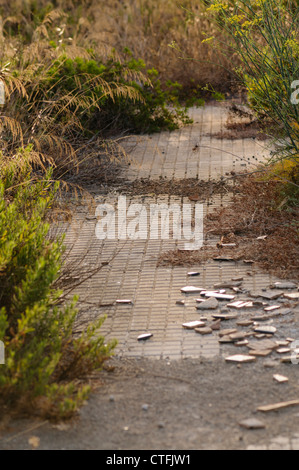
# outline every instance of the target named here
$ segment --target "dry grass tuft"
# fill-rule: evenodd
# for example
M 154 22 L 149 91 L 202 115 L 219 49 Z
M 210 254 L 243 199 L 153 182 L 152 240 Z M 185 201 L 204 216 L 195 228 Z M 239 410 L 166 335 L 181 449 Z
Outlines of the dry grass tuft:
M 299 210 L 298 206 L 291 207 L 287 210 L 280 210 L 281 203 L 280 192 L 282 188 L 282 183 L 278 181 L 259 181 L 252 176 L 248 176 L 243 178 L 235 188 L 235 194 L 231 204 L 224 208 L 218 208 L 205 219 L 204 230 L 206 234 L 218 236 L 222 243 L 235 243 L 236 247 L 222 248 L 220 243 L 214 248 L 204 246 L 200 251 L 170 251 L 161 255 L 159 264 L 185 265 L 204 262 L 209 259 L 220 256 L 228 257 L 238 260 L 252 260 L 261 268 L 282 278 L 288 278 L 299 279 L 299 237 L 298 222 Z

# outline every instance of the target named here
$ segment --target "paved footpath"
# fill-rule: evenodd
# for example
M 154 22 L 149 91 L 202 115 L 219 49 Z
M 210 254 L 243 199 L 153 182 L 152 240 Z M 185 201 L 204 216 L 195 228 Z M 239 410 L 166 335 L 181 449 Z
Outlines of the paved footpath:
M 71 247 L 67 260 L 76 264 L 81 260 L 82 271 L 91 271 L 102 266 L 95 275 L 76 288 L 80 298 L 82 312 L 78 321 L 78 330 L 87 323 L 105 314 L 107 317 L 100 331 L 108 339 L 116 338 L 118 342 L 115 356 L 125 360 L 137 359 L 161 359 L 172 362 L 183 359 L 208 361 L 227 355 L 227 348 L 219 343 L 218 333 L 201 335 L 181 327 L 182 323 L 197 319 L 201 316 L 195 308 L 195 300 L 200 294 L 181 294 L 181 288 L 188 285 L 210 289 L 217 283 L 237 277 L 243 277 L 242 288 L 255 292 L 264 289 L 277 280 L 257 269 L 254 264 L 246 264 L 242 261 L 221 262 L 212 260 L 191 266 L 157 266 L 158 258 L 162 253 L 179 248 L 184 249 L 185 240 L 163 239 L 159 236 L 155 239 L 145 236 L 140 239 L 100 239 L 96 237 L 97 222 L 94 208 L 107 203 L 110 208 L 116 208 L 120 195 L 112 188 L 110 192 L 94 191 L 94 205 L 92 209 L 81 208 L 74 216 L 66 233 L 66 245 Z M 270 155 L 265 142 L 254 139 L 220 139 L 218 134 L 225 130 L 224 126 L 228 116 L 228 109 L 226 103 L 190 109 L 194 123 L 173 132 L 164 132 L 149 136 L 132 136 L 126 139 L 124 145 L 131 158 L 131 164 L 123 167 L 122 175 L 134 187 L 134 182 L 142 178 L 151 180 L 195 178 L 206 181 L 218 179 L 233 171 L 238 172 L 249 168 L 255 170 L 257 162 Z M 98 416 L 102 409 L 105 419 L 109 404 L 103 402 L 96 408 L 94 420 L 88 413 L 89 407 L 84 407 L 86 416 L 82 430 L 80 422 L 74 431 L 66 432 L 63 445 L 58 431 L 48 429 L 48 433 L 36 430 L 35 434 L 41 436 L 41 442 L 45 447 L 72 448 L 77 445 L 88 448 L 97 442 Z M 169 195 L 140 194 L 126 197 L 126 205 L 141 204 L 147 215 L 153 204 L 176 204 L 182 209 L 184 204 L 197 204 L 180 195 Z M 266 441 L 260 440 L 253 445 L 247 445 L 247 449 L 299 449 L 299 433 L 291 435 L 287 431 L 274 435 Z M 203 201 L 203 216 L 207 215 L 216 207 L 229 203 L 230 194 L 217 194 Z M 20 438 L 9 435 L 5 445 L 13 448 L 29 446 L 24 440 L 28 434 L 21 434 Z M 294 323 L 286 323 L 281 326 L 281 339 L 287 334 L 298 338 L 299 332 L 291 329 Z M 148 235 L 150 228 L 148 216 L 142 220 L 140 229 Z M 137 341 L 138 335 L 152 333 L 151 339 L 144 341 Z M 219 305 L 213 312 L 221 313 L 224 304 L 220 300 Z M 188 271 L 198 271 L 201 275 L 194 277 L 188 276 Z M 118 299 L 128 299 L 133 302 L 128 304 L 117 303 Z M 219 239 L 208 238 L 208 244 L 215 245 Z M 114 436 L 110 432 L 108 446 L 112 445 Z M 98 438 L 100 445 L 105 446 L 105 437 Z M 179 299 L 185 299 L 185 305 L 176 304 Z M 115 228 L 117 234 L 120 220 L 116 220 Z M 240 317 L 245 318 L 247 314 L 239 313 Z M 120 408 L 120 423 L 123 414 Z M 212 315 L 205 311 L 203 315 Z
M 84 213 L 75 217 L 67 234 L 66 242 L 73 246 L 69 258 L 74 259 L 85 256 L 84 265 L 94 269 L 103 262 L 108 264 L 77 290 L 82 302 L 86 301 L 86 315 L 81 318 L 87 321 L 101 313 L 108 315 L 101 332 L 108 338 L 118 338 L 117 354 L 121 356 L 168 358 L 174 359 L 203 356 L 210 357 L 221 354 L 217 336 L 194 337 L 183 329 L 181 324 L 194 319 L 194 308 L 196 295 L 189 295 L 184 306 L 177 305 L 176 301 L 182 298 L 180 289 L 189 284 L 209 289 L 216 283 L 236 277 L 244 277 L 243 288 L 258 290 L 265 288 L 274 281 L 271 276 L 259 272 L 253 267 L 240 262 L 207 262 L 203 264 L 186 267 L 178 266 L 156 266 L 159 255 L 173 249 L 184 249 L 186 240 L 141 239 L 135 240 L 98 240 L 96 236 L 97 220 L 93 219 L 94 211 L 86 218 Z M 123 176 L 133 182 L 139 178 L 159 179 L 164 178 L 170 179 L 197 178 L 201 180 L 217 179 L 231 171 L 241 171 L 247 168 L 255 168 L 256 162 L 270 154 L 264 142 L 252 139 L 224 140 L 212 136 L 224 130 L 228 111 L 225 105 L 192 108 L 191 113 L 194 123 L 173 132 L 164 132 L 150 136 L 132 136 L 125 143 L 133 163 L 124 169 Z M 150 204 L 191 204 L 188 197 L 162 195 L 155 197 L 151 195 L 127 197 L 127 207 L 132 204 L 142 204 L 149 216 Z M 229 201 L 229 195 L 217 195 L 203 202 L 203 216 Z M 116 208 L 119 194 L 112 193 L 104 196 L 95 194 L 95 205 L 109 204 Z M 137 336 L 149 332 L 153 334 L 152 341 L 137 341 Z M 131 299 L 133 304 L 116 304 L 116 299 Z M 201 276 L 192 278 L 186 274 L 190 271 L 199 271 Z M 144 232 L 150 233 L 148 216 Z M 219 239 L 209 239 L 209 243 L 215 245 Z

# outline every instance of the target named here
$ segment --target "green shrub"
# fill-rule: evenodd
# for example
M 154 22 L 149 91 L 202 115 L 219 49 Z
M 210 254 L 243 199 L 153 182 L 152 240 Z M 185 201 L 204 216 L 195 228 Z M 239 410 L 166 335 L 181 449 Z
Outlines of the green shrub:
M 248 90 L 248 100 L 250 105 L 259 117 L 267 117 L 273 124 L 270 131 L 275 138 L 278 145 L 276 160 L 283 158 L 292 159 L 298 162 L 299 142 L 298 124 L 299 120 L 298 106 L 291 101 L 292 83 L 299 78 L 299 59 L 298 20 L 299 8 L 295 1 L 281 0 L 243 0 L 236 2 L 229 1 L 221 1 L 209 2 L 208 11 L 212 12 L 217 20 L 227 32 L 231 39 L 231 50 L 236 51 L 243 65 L 236 70 L 237 74 Z
M 80 117 L 80 124 L 86 133 L 101 129 L 128 130 L 132 132 L 153 132 L 165 129 L 173 130 L 183 123 L 191 122 L 187 115 L 187 109 L 181 106 L 179 102 L 179 91 L 181 87 L 180 83 L 168 81 L 162 89 L 158 71 L 154 69 L 146 69 L 145 63 L 140 59 L 135 59 L 127 47 L 124 51 L 125 59 L 121 60 L 114 51 L 106 60 L 95 55 L 93 51 L 89 51 L 91 55 L 90 59 L 79 57 L 72 59 L 65 56 L 59 57 L 48 70 L 45 81 L 45 85 L 40 86 L 44 90 L 51 90 L 50 96 L 53 98 L 70 96 L 72 100 L 70 110 Z
M 50 417 L 69 417 L 86 397 L 88 392 L 86 385 L 78 385 L 77 380 L 96 369 L 100 369 L 104 361 L 111 353 L 115 345 L 114 341 L 107 344 L 98 332 L 104 318 L 93 324 L 77 338 L 73 336 L 73 326 L 77 314 L 75 297 L 68 305 L 60 306 L 59 299 L 62 293 L 51 286 L 60 273 L 63 248 L 63 239 L 53 240 L 49 237 L 49 225 L 46 221 L 47 214 L 53 203 L 57 184 L 53 185 L 50 171 L 41 179 L 36 179 L 28 163 L 31 148 L 19 152 L 10 163 L 0 158 L 1 179 L 0 184 L 0 338 L 5 343 L 5 364 L 0 366 L 0 403 L 11 406 L 16 404 L 31 411 L 35 408 L 40 413 Z M 18 179 L 14 170 L 19 160 Z

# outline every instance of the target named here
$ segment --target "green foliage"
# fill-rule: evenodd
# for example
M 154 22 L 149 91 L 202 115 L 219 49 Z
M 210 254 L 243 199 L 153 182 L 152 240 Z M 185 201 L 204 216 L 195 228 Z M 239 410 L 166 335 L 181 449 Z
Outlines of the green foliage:
M 231 38 L 231 48 L 237 52 L 243 64 L 236 72 L 247 88 L 249 103 L 259 117 L 266 117 L 274 123 L 276 132 L 277 142 L 279 143 L 278 158 L 292 158 L 298 161 L 298 149 L 299 135 L 297 125 L 299 121 L 298 106 L 291 101 L 292 83 L 299 77 L 299 57 L 298 24 L 299 7 L 292 1 L 257 0 L 253 1 L 243 0 L 238 2 L 227 1 L 217 2 L 211 2 L 208 11 L 213 12 L 217 19 L 224 27 Z
M 214 14 L 217 22 L 227 32 L 231 39 L 230 49 L 237 53 L 242 63 L 236 70 L 238 76 L 245 86 L 248 93 L 248 103 L 254 111 L 258 119 L 266 120 L 271 123 L 267 133 L 272 136 L 275 148 L 269 161 L 276 172 L 278 162 L 285 162 L 283 173 L 279 171 L 276 176 L 280 175 L 284 185 L 282 192 L 292 203 L 298 198 L 299 138 L 299 109 L 296 100 L 292 100 L 293 86 L 299 75 L 299 44 L 298 27 L 299 9 L 298 2 L 286 0 L 257 0 L 253 1 L 245 0 L 234 2 L 229 0 L 209 2 L 208 10 Z M 285 167 L 289 170 L 287 174 Z
M 51 89 L 51 96 L 75 96 L 71 110 L 80 116 L 80 124 L 85 131 L 93 131 L 102 127 L 109 128 L 125 129 L 135 132 L 153 132 L 165 129 L 173 130 L 183 123 L 191 122 L 187 115 L 187 109 L 181 106 L 179 102 L 179 92 L 182 87 L 179 83 L 168 80 L 162 89 L 159 73 L 155 68 L 146 70 L 146 65 L 142 59 L 135 59 L 129 49 L 125 48 L 124 53 L 126 59 L 122 61 L 113 52 L 105 61 L 93 54 L 93 58 L 87 59 L 80 57 L 73 59 L 63 56 L 59 57 L 48 70 L 46 78 L 46 89 Z
M 0 186 L 0 338 L 5 343 L 5 364 L 0 366 L 0 379 L 1 401 L 5 401 L 7 405 L 14 405 L 21 402 L 29 408 L 36 405 L 39 412 L 50 417 L 68 417 L 84 400 L 88 391 L 85 385 L 79 387 L 74 379 L 82 377 L 93 370 L 101 368 L 103 362 L 111 353 L 115 345 L 114 340 L 106 345 L 99 331 L 104 317 L 92 325 L 78 337 L 73 337 L 73 326 L 77 314 L 75 297 L 69 305 L 60 306 L 59 301 L 61 291 L 55 290 L 52 286 L 61 268 L 63 247 L 63 239 L 53 240 L 49 237 L 49 225 L 46 221 L 47 214 L 53 203 L 57 184 L 53 185 L 50 170 L 43 179 L 36 179 L 28 163 L 31 148 L 21 151 L 10 163 L 0 158 L 1 177 Z M 12 173 L 18 160 L 20 164 L 17 178 Z M 39 400 L 43 396 L 42 407 L 38 407 Z

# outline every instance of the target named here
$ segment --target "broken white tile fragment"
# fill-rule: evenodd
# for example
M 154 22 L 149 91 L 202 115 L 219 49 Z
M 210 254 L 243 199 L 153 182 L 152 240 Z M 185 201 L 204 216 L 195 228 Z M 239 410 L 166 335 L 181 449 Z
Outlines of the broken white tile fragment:
M 236 309 L 243 308 L 252 308 L 253 306 L 253 302 L 251 301 L 237 301 L 226 304 L 228 305 L 226 306 L 232 308 L 238 308 Z
M 187 322 L 182 324 L 183 327 L 187 329 L 193 329 L 198 327 L 205 326 L 205 322 L 203 321 L 190 321 L 192 322 Z
M 244 340 L 241 340 L 234 342 L 234 345 L 240 347 L 249 345 L 248 344 L 248 340 L 246 339 L 242 339 Z
M 285 376 L 278 374 L 274 374 L 273 377 L 274 380 L 280 383 L 283 383 L 288 382 L 289 379 Z
M 236 297 L 234 295 L 224 294 L 225 293 L 220 293 L 213 291 L 205 291 L 204 294 L 204 296 L 209 297 L 215 297 L 216 299 L 225 300 L 232 300 Z
M 226 361 L 231 362 L 236 362 L 241 363 L 252 362 L 256 360 L 254 356 L 249 355 L 245 355 L 238 354 L 230 356 L 229 356 L 225 358 Z
M 276 340 L 276 342 L 277 346 L 281 347 L 285 347 L 289 345 L 289 342 L 285 340 Z
M 153 336 L 153 334 L 151 333 L 147 333 L 139 335 L 137 339 L 139 340 L 137 341 L 146 340 Z
M 292 293 L 284 293 L 283 296 L 288 299 L 291 300 L 295 300 L 299 299 L 299 292 L 296 292 Z
M 203 289 L 202 287 L 188 286 L 184 286 L 186 287 L 181 288 L 181 292 L 186 293 L 198 293 L 204 290 Z
M 254 331 L 260 333 L 270 334 L 274 334 L 277 330 L 274 326 L 263 325 L 265 326 L 259 326 L 254 328 Z
M 280 354 L 282 354 L 287 353 L 291 351 L 291 349 L 287 347 L 281 347 L 276 350 L 276 352 Z
M 278 309 L 282 306 L 280 305 L 274 305 L 266 307 L 263 309 L 266 311 L 270 311 Z

